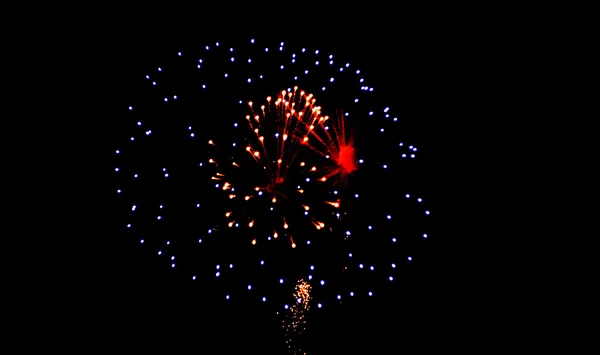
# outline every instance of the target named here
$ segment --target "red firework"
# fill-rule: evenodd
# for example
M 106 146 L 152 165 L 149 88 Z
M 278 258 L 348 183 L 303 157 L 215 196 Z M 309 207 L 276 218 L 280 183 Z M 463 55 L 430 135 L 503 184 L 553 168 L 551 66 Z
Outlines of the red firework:
M 357 169 L 357 165 L 352 138 L 348 136 L 345 130 L 343 115 L 339 114 L 336 121 L 329 125 L 330 117 L 321 115 L 321 107 L 315 105 L 316 101 L 312 94 L 308 94 L 294 86 L 293 91 L 282 90 L 274 101 L 270 96 L 266 98 L 267 103 L 256 109 L 252 102 L 247 102 L 251 112 L 246 117 L 250 130 L 255 134 L 248 139 L 248 144 L 245 149 L 266 175 L 265 183 L 254 187 L 252 191 L 246 191 L 240 196 L 229 178 L 221 173 L 216 173 L 213 180 L 223 180 L 222 189 L 227 190 L 229 199 L 235 199 L 242 196 L 247 201 L 266 192 L 272 203 L 277 204 L 279 197 L 286 198 L 291 196 L 285 195 L 294 191 L 284 182 L 302 147 L 306 147 L 327 160 L 319 169 L 316 165 L 309 168 L 310 172 L 320 174 L 319 181 L 323 182 L 333 177 L 340 177 L 337 182 L 346 180 L 347 176 Z M 238 217 L 227 211 L 226 216 L 229 220 L 228 226 L 232 228 Z M 313 218 L 312 223 L 317 230 L 323 229 L 326 224 Z M 336 208 L 340 208 L 340 200 L 323 202 Z M 282 227 L 286 231 L 289 226 L 285 216 L 282 216 Z M 249 218 L 247 225 L 251 229 L 256 221 Z M 303 203 L 302 207 L 306 212 L 311 208 Z M 290 234 L 290 242 L 294 249 L 296 245 Z M 303 194 L 304 190 L 298 187 L 296 193 Z M 300 161 L 299 166 L 306 167 L 306 162 Z M 278 236 L 277 227 L 273 234 L 274 239 Z M 209 162 L 218 165 L 217 161 L 210 158 Z M 233 166 L 241 168 L 234 160 Z M 256 245 L 256 239 L 252 239 L 252 244 Z M 208 144 L 215 145 L 211 139 Z
M 308 94 L 294 86 L 293 91 L 288 92 L 283 89 L 272 106 L 271 97 L 267 97 L 267 106 L 263 105 L 258 113 L 253 108 L 252 102 L 248 102 L 252 115 L 245 116 L 252 130 L 256 135 L 257 141 L 254 146 L 250 145 L 245 149 L 252 154 L 256 162 L 263 165 L 271 183 L 265 188 L 271 192 L 276 191 L 276 186 L 282 184 L 288 171 L 297 155 L 301 144 L 329 160 L 330 165 L 320 169 L 313 167 L 310 171 L 324 173 L 319 180 L 326 181 L 332 177 L 338 176 L 342 182 L 358 168 L 352 136 L 347 136 L 343 114 L 339 111 L 337 119 L 328 126 L 330 116 L 321 116 L 321 107 L 315 105 L 316 100 L 312 94 Z M 276 160 L 271 161 L 268 156 L 263 127 L 270 124 L 276 124 Z M 301 162 L 300 166 L 305 166 L 305 162 Z M 333 134 L 328 131 L 331 126 Z

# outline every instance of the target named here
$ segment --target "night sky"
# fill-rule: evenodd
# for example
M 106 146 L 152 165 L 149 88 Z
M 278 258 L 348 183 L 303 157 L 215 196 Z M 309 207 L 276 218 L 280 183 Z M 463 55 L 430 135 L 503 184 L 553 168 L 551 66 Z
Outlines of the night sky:
M 447 332 L 445 315 L 453 296 L 449 294 L 448 238 L 436 221 L 438 155 L 447 154 L 437 141 L 436 121 L 445 115 L 448 61 L 439 60 L 447 49 L 425 30 L 394 34 L 394 25 L 381 29 L 361 32 L 338 29 L 316 36 L 309 32 L 234 33 L 220 37 L 218 33 L 178 36 L 136 28 L 124 33 L 112 55 L 115 113 L 110 118 L 109 170 L 112 174 L 107 193 L 112 194 L 111 229 L 118 246 L 113 249 L 107 269 L 110 280 L 106 302 L 112 322 L 106 340 L 135 351 L 153 349 L 155 344 L 189 347 L 200 353 L 286 353 L 279 312 L 284 313 L 296 280 L 311 274 L 308 267 L 314 264 L 313 297 L 303 349 L 309 354 L 334 354 L 361 349 L 376 354 L 400 352 L 405 343 L 427 343 Z M 334 237 L 320 237 L 305 226 L 298 229 L 297 248 L 292 250 L 285 238 L 250 245 L 252 233 L 261 239 L 269 233 L 261 230 L 231 232 L 221 212 L 229 210 L 224 193 L 216 188 L 208 158 L 238 154 L 230 146 L 252 133 L 243 124 L 248 105 L 238 105 L 239 100 L 261 103 L 268 96 L 296 85 L 314 95 L 331 117 L 339 107 L 349 113 L 356 140 L 357 157 L 365 160 L 344 186 L 316 191 L 338 191 L 345 209 L 352 217 L 341 221 L 324 210 L 316 210 L 339 231 Z M 207 143 L 210 138 L 229 146 L 226 152 L 215 153 Z M 208 230 L 218 225 L 221 233 L 216 239 Z M 252 178 L 241 183 L 254 184 L 256 170 L 248 170 Z M 310 196 L 310 201 L 327 200 L 326 196 Z M 224 274 L 215 278 L 217 263 Z M 342 239 L 346 230 L 351 231 L 348 242 Z M 255 219 L 269 221 L 262 213 Z M 339 68 L 351 63 L 343 74 Z M 269 268 L 258 264 L 267 259 Z M 311 75 L 302 76 L 305 66 Z M 340 274 L 345 265 L 351 270 Z M 360 90 L 363 85 L 375 91 Z M 283 286 L 274 281 L 282 277 Z M 335 65 L 328 64 L 332 54 Z M 275 247 L 262 247 L 275 242 Z M 291 62 L 294 53 L 298 62 Z

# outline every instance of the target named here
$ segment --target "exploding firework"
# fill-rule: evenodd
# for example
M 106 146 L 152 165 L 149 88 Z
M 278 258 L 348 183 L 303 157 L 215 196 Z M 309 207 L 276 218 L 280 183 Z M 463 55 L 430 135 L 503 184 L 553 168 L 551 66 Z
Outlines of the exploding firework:
M 266 304 L 281 310 L 297 280 L 310 281 L 315 312 L 342 303 L 362 302 L 390 288 L 415 261 L 431 235 L 427 202 L 420 193 L 416 137 L 401 124 L 401 115 L 386 104 L 355 65 L 316 50 L 289 48 L 282 43 L 259 45 L 255 41 L 234 47 L 213 44 L 188 52 L 177 52 L 163 65 L 144 75 L 140 94 L 123 108 L 127 115 L 121 132 L 126 138 L 115 147 L 115 208 L 127 239 L 139 242 L 145 253 L 156 255 L 161 264 L 192 282 L 200 283 L 223 301 Z
M 211 179 L 220 182 L 226 198 L 232 201 L 230 210 L 224 213 L 229 229 L 240 224 L 252 228 L 262 221 L 253 213 L 263 208 L 282 213 L 278 214 L 279 223 L 269 224 L 274 230 L 265 240 L 272 236 L 275 240 L 281 235 L 287 235 L 293 249 L 297 245 L 290 231 L 290 216 L 285 213 L 300 214 L 308 217 L 303 222 L 307 221 L 317 230 L 327 229 L 322 217 L 318 218 L 310 211 L 321 211 L 326 205 L 334 209 L 339 209 L 341 202 L 339 198 L 330 201 L 325 199 L 322 189 L 311 195 L 318 197 L 304 197 L 311 194 L 300 179 L 310 182 L 310 175 L 317 176 L 316 182 L 325 184 L 331 176 L 339 176 L 342 180 L 358 168 L 351 142 L 347 142 L 343 117 L 332 123 L 328 115 L 323 116 L 321 107 L 316 105 L 316 100 L 312 94 L 307 94 L 296 86 L 290 93 L 283 89 L 274 101 L 271 96 L 266 98 L 266 103 L 255 109 L 252 101 L 247 102 L 251 113 L 245 116 L 251 136 L 246 139 L 245 155 L 252 158 L 244 160 L 234 156 L 229 159 L 209 159 L 208 163 L 215 165 L 215 172 Z M 218 147 L 211 138 L 207 143 L 218 151 Z M 248 181 L 256 179 L 256 186 L 248 185 Z M 257 238 L 252 237 L 251 241 L 252 245 L 257 245 Z M 311 202 L 320 204 L 316 210 Z M 269 200 L 272 204 L 265 204 L 262 200 Z M 226 152 L 223 156 L 230 156 L 232 152 Z M 241 200 L 241 205 L 235 203 Z M 309 152 L 302 152 L 303 148 Z M 237 179 L 238 183 L 232 182 Z

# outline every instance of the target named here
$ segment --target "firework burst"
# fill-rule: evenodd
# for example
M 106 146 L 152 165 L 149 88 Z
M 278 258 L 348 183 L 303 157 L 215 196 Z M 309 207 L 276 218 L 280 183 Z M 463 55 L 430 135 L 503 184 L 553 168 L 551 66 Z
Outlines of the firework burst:
M 297 245 L 290 231 L 290 213 L 299 214 L 309 217 L 308 221 L 317 230 L 323 230 L 327 226 L 321 218 L 311 214 L 315 203 L 320 204 L 316 210 L 323 210 L 324 205 L 334 209 L 341 208 L 341 199 L 331 200 L 307 198 L 307 183 L 311 180 L 310 176 L 316 176 L 315 182 L 322 184 L 336 175 L 345 180 L 348 175 L 358 168 L 351 139 L 347 140 L 343 116 L 338 114 L 338 120 L 330 120 L 330 116 L 322 115 L 322 108 L 316 105 L 316 100 L 312 94 L 308 94 L 296 86 L 292 91 L 282 90 L 274 100 L 271 96 L 266 98 L 266 103 L 256 107 L 251 100 L 247 103 L 250 111 L 245 117 L 250 132 L 246 139 L 245 156 L 251 159 L 233 156 L 229 159 L 208 159 L 216 168 L 212 179 L 223 182 L 219 187 L 224 191 L 226 199 L 231 200 L 231 207 L 225 214 L 227 226 L 231 228 L 241 225 L 252 228 L 261 221 L 256 211 L 266 207 L 271 211 L 277 211 L 277 223 L 268 237 L 276 239 L 284 233 L 294 249 Z M 219 148 L 212 139 L 207 142 L 212 147 Z M 256 246 L 258 241 L 254 237 L 249 241 Z M 267 199 L 270 203 L 258 202 L 254 201 Z M 253 186 L 248 184 L 249 181 L 255 182 Z M 300 176 L 305 183 L 300 184 Z

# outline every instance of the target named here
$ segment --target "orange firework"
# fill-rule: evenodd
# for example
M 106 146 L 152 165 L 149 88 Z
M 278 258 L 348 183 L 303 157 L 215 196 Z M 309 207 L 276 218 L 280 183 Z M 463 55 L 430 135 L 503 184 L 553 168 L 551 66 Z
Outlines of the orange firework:
M 226 191 L 229 198 L 234 201 L 241 197 L 250 204 L 245 204 L 243 217 L 249 229 L 258 222 L 247 214 L 255 213 L 255 196 L 261 196 L 265 194 L 272 208 L 280 202 L 292 200 L 303 195 L 305 190 L 300 187 L 295 188 L 286 183 L 290 171 L 295 167 L 299 171 L 305 171 L 319 175 L 317 181 L 323 182 L 336 175 L 343 179 L 357 168 L 352 141 L 346 134 L 342 115 L 338 115 L 338 120 L 330 120 L 328 116 L 324 116 L 313 95 L 294 87 L 292 91 L 282 90 L 275 99 L 267 96 L 266 103 L 257 108 L 252 101 L 248 102 L 249 114 L 245 116 L 252 135 L 246 139 L 245 150 L 266 176 L 265 180 L 256 182 L 251 191 L 235 191 L 236 187 L 229 177 L 221 171 L 216 173 L 213 179 L 221 182 L 220 187 Z M 329 163 L 322 164 L 318 167 L 309 165 L 302 161 L 294 163 L 303 147 L 325 158 Z M 291 247 L 295 248 L 296 244 L 288 232 L 290 225 L 283 214 L 280 218 L 280 224 L 274 226 L 273 238 L 277 239 L 278 231 L 289 237 Z M 209 163 L 214 163 L 217 168 L 228 166 L 235 170 L 241 168 L 239 161 L 232 161 L 229 166 L 210 158 Z M 228 227 L 239 226 L 235 219 L 241 217 L 228 212 L 226 216 L 229 220 Z M 297 204 L 305 216 L 311 208 L 307 202 Z M 310 217 L 312 223 L 318 231 L 325 227 L 324 223 Z M 242 177 L 245 184 L 256 175 L 244 170 Z M 339 209 L 340 201 L 321 201 Z M 209 140 L 209 145 L 218 148 L 213 140 Z M 257 240 L 252 238 L 252 245 L 257 245 Z
M 283 321 L 283 325 L 282 327 L 285 331 L 286 339 L 286 343 L 290 349 L 294 348 L 295 352 L 294 353 L 301 351 L 300 344 L 296 344 L 299 336 L 303 334 L 306 330 L 307 320 L 307 313 L 310 308 L 310 302 L 312 298 L 311 294 L 312 286 L 302 279 L 300 279 L 295 287 L 295 290 L 293 294 L 294 301 L 291 307 L 289 307 L 289 313 Z

